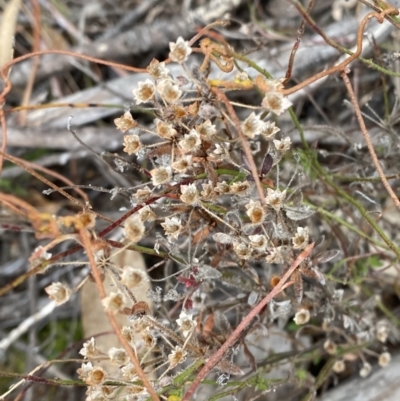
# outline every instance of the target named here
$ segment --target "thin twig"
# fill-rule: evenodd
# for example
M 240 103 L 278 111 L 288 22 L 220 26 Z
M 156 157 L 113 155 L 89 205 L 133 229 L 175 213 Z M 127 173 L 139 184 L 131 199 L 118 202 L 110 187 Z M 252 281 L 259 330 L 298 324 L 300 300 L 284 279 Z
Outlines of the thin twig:
M 370 138 L 369 134 L 365 125 L 365 123 L 354 92 L 350 81 L 347 75 L 347 71 L 342 71 L 341 76 L 344 82 L 349 94 L 359 125 L 364 137 L 370 154 L 374 165 L 376 168 L 383 184 L 389 195 L 399 210 L 400 210 L 400 202 L 398 198 L 392 189 L 383 171 Z

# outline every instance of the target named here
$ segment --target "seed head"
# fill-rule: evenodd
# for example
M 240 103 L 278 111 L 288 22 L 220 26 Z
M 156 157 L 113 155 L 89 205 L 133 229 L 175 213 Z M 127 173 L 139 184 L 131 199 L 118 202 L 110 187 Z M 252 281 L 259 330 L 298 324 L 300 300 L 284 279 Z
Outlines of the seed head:
M 362 378 L 363 378 L 367 377 L 370 373 L 372 369 L 372 367 L 369 363 L 365 362 L 359 373 Z
M 196 321 L 193 321 L 193 316 L 189 314 L 188 314 L 184 311 L 183 310 L 180 314 L 179 319 L 176 320 L 180 330 L 182 331 L 184 337 L 187 337 L 193 330 L 196 326 Z
M 158 79 L 168 77 L 169 73 L 169 69 L 165 67 L 165 62 L 161 62 L 157 61 L 159 60 L 153 59 L 147 68 L 148 73 L 155 79 Z
M 378 362 L 380 367 L 387 367 L 391 360 L 391 354 L 388 352 L 382 352 L 384 353 L 380 354 Z
M 94 367 L 88 374 L 88 375 L 86 379 L 86 383 L 92 386 L 97 386 L 102 384 L 106 379 L 106 372 L 100 367 Z
M 110 363 L 114 365 L 118 365 L 119 366 L 124 365 L 129 361 L 129 357 L 125 349 L 121 348 L 112 347 L 108 352 L 108 354 L 110 358 Z
M 147 277 L 145 272 L 141 269 L 130 266 L 124 266 L 123 269 L 121 276 L 121 283 L 125 285 L 130 289 L 140 286 L 143 282 L 147 281 Z
M 250 187 L 250 185 L 248 181 L 244 181 L 240 182 L 235 182 L 230 185 L 230 193 L 240 196 L 245 196 L 249 193 Z
M 79 351 L 79 354 L 83 355 L 84 358 L 87 359 L 93 358 L 99 355 L 101 353 L 100 352 L 96 347 L 96 343 L 94 337 L 91 338 L 91 339 L 83 344 L 83 348 Z
M 102 301 L 102 303 L 106 310 L 107 310 L 115 314 L 119 312 L 128 306 L 127 300 L 125 296 L 122 292 L 118 290 L 117 292 L 111 292 L 109 296 L 105 297 Z
M 251 247 L 256 250 L 260 252 L 264 251 L 266 249 L 268 241 L 265 235 L 261 235 L 257 234 L 258 235 L 252 235 L 247 238 L 249 238 Z
M 147 348 L 151 348 L 155 346 L 156 342 L 156 338 L 155 337 L 151 332 L 149 327 L 145 327 L 147 328 L 141 332 L 141 338 L 144 344 Z
M 199 125 L 196 125 L 195 130 L 205 139 L 209 139 L 214 135 L 216 134 L 217 130 L 216 131 L 216 126 L 212 124 L 210 120 L 206 120 L 206 121 Z
M 333 366 L 333 371 L 336 373 L 340 373 L 344 371 L 345 369 L 345 362 L 342 360 L 336 360 Z
M 139 189 L 137 190 L 135 194 L 133 194 L 133 197 L 139 202 L 144 202 L 151 196 L 152 192 L 152 190 L 147 186 L 143 187 L 145 188 Z
M 278 152 L 283 153 L 284 153 L 290 149 L 291 141 L 290 137 L 287 137 L 281 140 L 273 140 L 274 145 Z
M 293 246 L 294 249 L 303 249 L 308 245 L 309 235 L 308 231 L 308 227 L 299 227 L 298 226 L 296 235 L 292 238 Z
M 235 245 L 234 243 L 233 249 L 234 251 L 240 259 L 244 259 L 245 260 L 250 258 L 252 253 L 252 251 L 250 247 L 247 244 L 243 243 L 236 243 Z
M 138 211 L 141 219 L 143 222 L 148 221 L 153 221 L 155 220 L 157 216 L 153 210 L 149 205 L 147 205 Z
M 279 212 L 281 208 L 283 205 L 286 195 L 286 190 L 282 191 L 282 192 L 278 189 L 274 190 L 270 188 L 267 188 L 267 192 L 266 203 L 270 205 L 276 212 Z
M 242 124 L 242 128 L 243 134 L 252 139 L 253 138 L 261 134 L 264 123 L 261 121 L 259 116 L 256 116 L 254 112 L 252 112 L 246 119 Z
M 173 170 L 179 173 L 184 173 L 192 164 L 192 155 L 187 155 L 172 163 L 172 166 Z
M 266 121 L 268 122 L 264 122 L 261 132 L 262 137 L 266 140 L 269 141 L 273 140 L 275 136 L 276 133 L 280 131 L 280 128 L 276 127 L 275 122 L 274 122 Z
M 269 263 L 280 264 L 284 263 L 283 252 L 282 254 L 283 247 L 276 247 L 271 250 L 269 255 L 267 256 L 266 257 L 266 261 Z
M 325 341 L 323 346 L 326 352 L 330 355 L 334 355 L 336 353 L 337 347 L 337 345 L 331 340 L 329 339 Z

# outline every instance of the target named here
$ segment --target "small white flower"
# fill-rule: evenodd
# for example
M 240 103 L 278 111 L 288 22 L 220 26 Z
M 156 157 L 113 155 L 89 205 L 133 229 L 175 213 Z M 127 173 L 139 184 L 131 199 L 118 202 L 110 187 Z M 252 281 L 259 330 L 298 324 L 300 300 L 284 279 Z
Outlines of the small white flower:
M 285 138 L 281 140 L 273 140 L 275 147 L 279 152 L 284 153 L 290 149 L 291 143 L 291 139 L 288 137 Z
M 143 222 L 148 221 L 153 221 L 155 220 L 157 216 L 154 212 L 152 208 L 148 205 L 146 205 L 146 206 L 139 210 L 139 215 Z
M 136 153 L 142 148 L 142 145 L 138 135 L 125 135 L 123 145 L 125 146 L 123 150 L 125 152 L 129 155 Z
M 295 315 L 294 319 L 293 319 L 296 324 L 299 325 L 306 324 L 310 319 L 310 313 L 308 309 L 300 309 Z
M 274 190 L 270 188 L 267 188 L 267 192 L 266 203 L 270 205 L 275 211 L 279 212 L 283 204 L 286 197 L 286 190 L 282 191 L 282 192 L 278 189 Z
M 172 176 L 172 171 L 171 167 L 162 167 L 151 170 L 150 173 L 152 177 L 152 182 L 154 186 L 167 183 L 171 180 Z
M 168 79 L 163 79 L 158 83 L 157 88 L 158 91 L 163 100 L 164 100 L 168 103 L 174 103 L 178 101 L 182 94 L 182 92 L 179 88 L 172 80 Z
M 121 283 L 125 285 L 130 289 L 140 286 L 143 282 L 147 281 L 147 277 L 146 273 L 142 270 L 141 269 L 130 266 L 124 266 L 123 269 L 121 276 Z
M 124 229 L 126 238 L 131 242 L 136 243 L 140 241 L 144 235 L 145 229 L 144 223 L 138 214 L 135 214 L 127 219 L 125 222 Z
M 177 131 L 173 128 L 172 124 L 156 119 L 157 134 L 161 137 L 165 139 L 172 139 L 177 133 Z
M 293 247 L 295 249 L 303 249 L 308 245 L 309 235 L 308 231 L 308 227 L 299 227 L 298 226 L 296 236 L 292 237 Z
M 147 186 L 143 187 L 145 188 L 139 189 L 137 190 L 135 194 L 133 194 L 133 197 L 139 202 L 144 202 L 151 196 L 152 192 L 152 190 Z
M 121 348 L 112 347 L 108 352 L 108 354 L 110 358 L 110 363 L 119 366 L 124 365 L 129 361 L 129 357 L 125 349 Z
M 380 342 L 385 343 L 387 340 L 389 332 L 387 325 L 384 323 L 382 323 L 378 322 L 377 328 L 376 337 Z
M 132 363 L 128 363 L 120 369 L 121 372 L 124 379 L 131 381 L 133 381 L 137 379 L 137 376 L 136 369 Z
M 135 127 L 136 125 L 137 127 L 137 123 L 133 118 L 130 112 L 126 111 L 122 117 L 114 119 L 114 122 L 117 128 L 118 129 L 122 131 L 123 133 L 130 129 Z
M 247 195 L 250 189 L 250 185 L 248 181 L 245 181 L 241 182 L 235 182 L 230 185 L 230 193 L 240 196 L 244 196 Z
M 102 303 L 106 310 L 107 310 L 115 314 L 119 312 L 128 306 L 126 297 L 125 296 L 122 292 L 118 290 L 117 292 L 111 292 L 109 296 L 104 298 L 102 301 Z
M 262 102 L 262 107 L 274 113 L 279 116 L 280 115 L 292 105 L 291 101 L 285 97 L 279 92 L 270 92 L 265 94 L 265 96 Z
M 93 369 L 93 366 L 91 362 L 86 362 L 88 363 L 82 363 L 81 368 L 80 367 L 77 371 L 79 379 L 84 380 L 86 380 L 89 374 Z
M 359 373 L 362 378 L 363 378 L 367 377 L 370 373 L 372 369 L 372 367 L 369 363 L 365 362 Z
M 91 338 L 91 339 L 83 344 L 83 348 L 79 351 L 79 354 L 83 355 L 83 356 L 85 359 L 92 358 L 98 355 L 99 355 L 100 351 L 96 348 L 96 345 L 94 337 Z
M 344 371 L 345 369 L 345 362 L 342 360 L 336 360 L 332 368 L 335 373 L 340 373 Z
M 151 332 L 149 327 L 147 327 L 142 331 L 141 332 L 141 338 L 144 344 L 147 348 L 151 348 L 155 346 L 156 342 L 156 339 L 152 332 Z
M 153 83 L 150 79 L 147 79 L 143 82 L 139 82 L 138 87 L 139 85 L 138 89 L 135 89 L 132 91 L 134 96 L 136 100 L 136 103 L 139 104 L 147 102 L 153 99 L 155 95 L 155 87 Z
M 179 173 L 184 173 L 192 164 L 192 155 L 187 155 L 172 163 L 172 166 L 173 170 Z
M 250 241 L 250 245 L 256 250 L 261 252 L 265 250 L 268 242 L 266 237 L 264 236 L 266 235 L 262 235 L 256 234 L 258 235 L 252 235 L 248 237 Z
M 275 122 L 266 121 L 268 122 L 264 122 L 261 132 L 262 137 L 268 141 L 270 141 L 274 139 L 276 132 L 277 134 L 280 130 L 280 128 L 275 125 Z
M 211 139 L 209 138 L 216 134 L 216 126 L 212 124 L 210 120 L 206 120 L 206 121 L 199 125 L 198 125 L 195 127 L 197 132 L 206 139 Z
M 196 205 L 199 201 L 199 199 L 196 186 L 193 182 L 192 184 L 186 185 L 181 185 L 180 190 L 181 188 L 181 194 L 180 199 L 185 203 L 191 205 Z
M 201 144 L 201 139 L 199 133 L 194 129 L 192 129 L 188 134 L 184 135 L 184 139 L 180 140 L 178 144 L 184 154 L 185 153 L 193 152 L 198 149 Z
M 170 362 L 170 368 L 172 368 L 183 362 L 186 358 L 187 354 L 187 352 L 183 350 L 184 349 L 178 346 L 175 346 L 175 348 L 168 356 L 168 358 Z
M 193 321 L 193 316 L 189 314 L 188 314 L 184 311 L 183 310 L 180 314 L 179 319 L 176 320 L 180 330 L 182 331 L 184 337 L 187 337 L 189 333 L 191 333 L 196 325 L 197 325 L 196 321 Z
M 259 116 L 256 116 L 254 112 L 252 112 L 246 119 L 242 124 L 242 130 L 244 135 L 250 138 L 253 138 L 261 134 L 264 123 L 261 121 Z
M 235 243 L 233 247 L 234 252 L 235 252 L 240 259 L 242 259 L 246 260 L 250 258 L 252 253 L 252 250 L 247 244 L 243 243 Z
M 389 352 L 385 352 L 381 354 L 380 354 L 378 362 L 380 367 L 387 367 L 391 360 L 391 354 Z
M 265 212 L 259 201 L 250 201 L 250 203 L 246 205 L 245 206 L 247 210 L 246 213 L 249 217 L 252 223 L 254 224 L 258 224 L 262 223 L 265 218 Z
M 230 186 L 225 182 L 227 181 L 222 181 L 224 182 L 218 182 L 215 188 L 214 187 L 214 192 L 218 195 L 220 195 L 229 194 L 230 190 Z
M 106 374 L 105 370 L 100 367 L 94 367 L 88 374 L 87 378 L 86 379 L 86 383 L 90 385 L 91 386 L 97 386 L 102 384 L 106 379 Z
M 169 69 L 165 67 L 165 62 L 161 62 L 157 61 L 159 60 L 153 59 L 147 68 L 148 73 L 155 79 L 158 79 L 168 77 L 169 73 Z
M 55 282 L 45 288 L 45 292 L 48 294 L 50 299 L 54 301 L 57 305 L 60 305 L 68 301 L 72 293 L 72 292 L 68 285 L 64 284 L 60 282 Z
M 282 254 L 283 247 L 276 247 L 271 250 L 269 255 L 267 256 L 266 257 L 266 261 L 269 263 L 280 264 L 284 263 L 283 252 Z
M 164 223 L 161 223 L 161 226 L 164 228 L 166 236 L 171 240 L 173 237 L 173 239 L 177 239 L 181 231 L 182 227 L 181 220 L 176 217 L 168 218 L 167 216 Z
M 184 40 L 182 37 L 179 37 L 176 43 L 172 42 L 169 43 L 170 50 L 169 57 L 171 60 L 180 64 L 181 64 L 187 60 L 192 51 L 191 47 L 189 46 L 189 42 Z
M 337 350 L 337 346 L 332 340 L 328 339 L 324 342 L 323 348 L 324 346 L 325 351 L 330 355 L 334 355 L 335 354 Z

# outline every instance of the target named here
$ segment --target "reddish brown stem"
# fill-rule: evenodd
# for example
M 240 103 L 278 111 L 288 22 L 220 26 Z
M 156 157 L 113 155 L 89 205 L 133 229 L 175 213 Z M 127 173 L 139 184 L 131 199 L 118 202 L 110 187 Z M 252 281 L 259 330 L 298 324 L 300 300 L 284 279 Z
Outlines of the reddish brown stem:
M 210 371 L 223 357 L 229 348 L 233 346 L 242 333 L 250 323 L 254 317 L 256 317 L 273 298 L 281 292 L 287 281 L 295 270 L 305 258 L 306 259 L 311 252 L 314 246 L 314 243 L 310 243 L 304 250 L 293 262 L 288 270 L 279 282 L 263 300 L 245 317 L 228 339 L 214 355 L 210 358 L 196 377 L 181 401 L 189 401 L 197 387 L 204 378 Z

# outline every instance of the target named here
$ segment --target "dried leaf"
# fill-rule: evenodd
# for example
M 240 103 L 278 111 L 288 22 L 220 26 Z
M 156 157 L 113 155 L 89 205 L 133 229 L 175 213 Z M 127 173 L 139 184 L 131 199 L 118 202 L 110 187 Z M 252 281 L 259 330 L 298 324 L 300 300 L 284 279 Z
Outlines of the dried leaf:
M 268 174 L 271 169 L 273 165 L 273 159 L 271 155 L 270 154 L 266 154 L 264 159 L 263 162 L 261 170 L 261 176 L 263 177 Z
M 299 270 L 295 270 L 292 275 L 291 278 L 293 280 L 294 284 L 294 292 L 298 303 L 302 303 L 301 302 L 303 295 L 303 282 L 300 271 Z
M 314 264 L 324 263 L 329 261 L 337 256 L 340 252 L 340 250 L 328 250 L 330 251 L 325 251 L 318 254 L 312 259 Z
M 314 214 L 316 212 L 306 207 L 308 206 L 305 206 L 294 209 L 291 209 L 285 208 L 286 216 L 290 219 L 296 221 L 302 220 L 307 218 Z
M 214 315 L 212 312 L 210 315 L 208 315 L 203 325 L 202 335 L 207 336 L 211 333 L 214 327 L 215 320 Z
M 233 375 L 243 375 L 244 373 L 242 369 L 231 361 L 227 359 L 224 359 L 219 363 L 215 366 L 222 372 L 227 373 Z
M 212 236 L 212 237 L 216 242 L 224 244 L 231 244 L 233 239 L 232 236 L 224 233 L 217 233 Z

